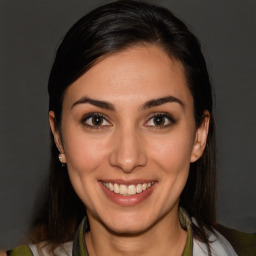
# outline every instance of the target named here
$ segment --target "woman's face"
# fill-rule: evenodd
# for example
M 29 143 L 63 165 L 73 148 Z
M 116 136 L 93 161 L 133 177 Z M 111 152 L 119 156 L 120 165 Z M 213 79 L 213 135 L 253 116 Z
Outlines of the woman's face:
M 50 112 L 50 121 L 57 145 L 63 157 L 62 161 L 66 162 L 71 181 L 76 192 L 85 205 L 91 225 L 97 223 L 112 231 L 119 233 L 134 233 L 144 231 L 168 218 L 177 217 L 177 209 L 180 195 L 185 185 L 188 176 L 190 163 L 197 160 L 203 152 L 207 135 L 209 115 L 200 127 L 196 129 L 193 114 L 193 99 L 187 86 L 182 63 L 168 57 L 163 50 L 155 46 L 137 46 L 105 58 L 95 65 L 68 88 L 64 96 L 61 129 L 61 140 L 58 132 L 54 128 L 54 113 Z

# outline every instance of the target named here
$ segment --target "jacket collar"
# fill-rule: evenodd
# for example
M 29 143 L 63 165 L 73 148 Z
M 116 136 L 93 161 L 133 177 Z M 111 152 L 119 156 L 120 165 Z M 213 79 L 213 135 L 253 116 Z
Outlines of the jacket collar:
M 86 216 L 82 221 L 77 230 L 74 237 L 73 245 L 73 249 L 72 256 L 89 256 L 86 245 L 85 240 L 85 234 L 87 225 L 86 224 Z M 187 238 L 186 242 L 182 256 L 193 256 L 193 238 L 192 231 L 191 222 L 190 218 L 188 214 L 184 209 L 180 207 L 179 210 L 179 219 L 182 227 L 186 230 L 187 230 Z

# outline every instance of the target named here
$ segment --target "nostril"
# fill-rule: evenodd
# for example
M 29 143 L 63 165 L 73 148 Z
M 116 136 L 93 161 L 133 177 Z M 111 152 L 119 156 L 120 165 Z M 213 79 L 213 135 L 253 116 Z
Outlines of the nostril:
M 145 149 L 140 142 L 140 138 L 133 127 L 127 125 L 122 129 L 120 129 L 116 135 L 112 150 L 111 151 L 109 161 L 111 165 L 121 170 L 126 173 L 132 172 L 139 167 L 145 166 L 147 162 L 147 158 L 145 153 Z
M 147 159 L 145 155 L 141 153 L 137 152 L 136 154 L 130 155 L 129 156 L 124 154 L 125 155 L 120 154 L 120 152 L 113 152 L 110 157 L 110 159 L 109 161 L 111 166 L 118 168 L 124 172 L 127 173 L 131 172 L 140 167 L 142 167 L 146 165 L 147 161 Z

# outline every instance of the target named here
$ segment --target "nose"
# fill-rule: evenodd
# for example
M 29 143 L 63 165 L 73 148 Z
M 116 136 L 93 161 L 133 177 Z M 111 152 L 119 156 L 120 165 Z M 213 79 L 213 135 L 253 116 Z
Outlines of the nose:
M 110 165 L 120 169 L 125 173 L 129 173 L 133 171 L 139 167 L 144 167 L 147 163 L 147 158 L 145 150 L 139 134 L 137 133 L 135 128 L 127 127 L 117 132 L 114 136 L 113 148 L 110 155 Z

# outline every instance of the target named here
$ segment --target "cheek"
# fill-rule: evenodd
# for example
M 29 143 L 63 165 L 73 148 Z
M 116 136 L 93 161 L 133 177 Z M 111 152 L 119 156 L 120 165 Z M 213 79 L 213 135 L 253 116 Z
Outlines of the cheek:
M 151 154 L 150 158 L 154 160 L 161 168 L 163 170 L 167 173 L 172 175 L 176 175 L 182 171 L 188 172 L 193 146 L 193 137 L 186 134 L 182 134 L 182 136 L 178 134 L 173 134 L 167 137 L 166 137 L 161 140 L 159 138 L 155 140 L 151 140 L 149 144 L 148 143 L 149 154 Z
M 100 169 L 105 166 L 106 168 L 107 151 L 106 140 L 97 139 L 87 135 L 83 132 L 76 131 L 74 133 L 72 129 L 68 130 L 63 131 L 63 135 L 64 141 L 63 141 L 67 164 L 69 176 L 74 189 L 79 197 L 83 202 L 86 206 L 94 205 L 93 198 L 96 196 L 97 190 L 95 187 L 98 173 Z
M 80 175 L 92 172 L 100 165 L 105 161 L 107 152 L 103 149 L 107 149 L 105 140 L 100 140 L 96 138 L 92 138 L 87 135 L 83 132 L 77 132 L 73 133 L 67 131 L 64 138 L 66 138 L 64 142 L 64 146 L 67 163 L 69 169 L 80 174 Z

